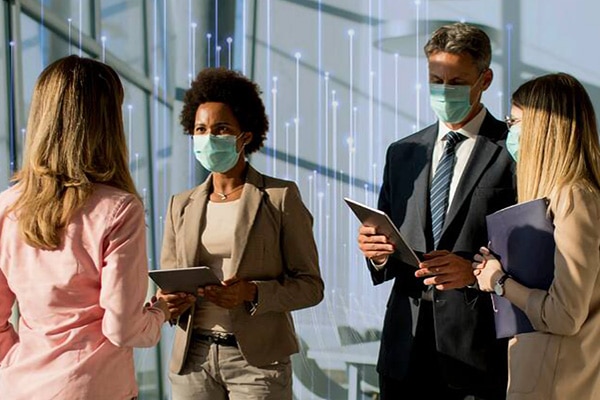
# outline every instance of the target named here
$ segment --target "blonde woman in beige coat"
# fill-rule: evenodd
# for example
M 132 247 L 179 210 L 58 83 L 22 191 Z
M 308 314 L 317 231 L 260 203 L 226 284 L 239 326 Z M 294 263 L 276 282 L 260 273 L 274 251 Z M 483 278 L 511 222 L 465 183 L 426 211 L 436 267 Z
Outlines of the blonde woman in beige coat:
M 474 273 L 482 290 L 490 292 L 499 280 L 504 280 L 504 297 L 525 312 L 536 331 L 517 335 L 509 341 L 509 378 L 507 399 L 576 400 L 600 399 L 600 149 L 595 115 L 591 101 L 583 86 L 572 76 L 562 73 L 543 76 L 526 82 L 514 94 L 507 148 L 516 159 L 519 202 L 545 197 L 550 200 L 549 209 L 555 227 L 554 238 L 556 243 L 554 280 L 548 290 L 530 289 L 504 274 L 501 264 L 485 247 L 475 259 Z

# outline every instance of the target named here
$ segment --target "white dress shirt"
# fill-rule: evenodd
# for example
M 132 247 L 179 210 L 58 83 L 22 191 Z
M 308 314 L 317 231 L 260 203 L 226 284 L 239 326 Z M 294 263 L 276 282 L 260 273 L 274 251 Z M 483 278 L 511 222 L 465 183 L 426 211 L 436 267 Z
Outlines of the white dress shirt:
M 455 150 L 456 158 L 450 187 L 448 203 L 448 210 L 452 203 L 456 189 L 472 153 L 478 133 L 485 118 L 487 110 L 483 106 L 479 113 L 463 127 L 455 131 L 467 137 L 457 144 Z M 441 122 L 438 125 L 438 133 L 432 156 L 432 165 L 430 178 L 430 182 L 434 175 L 437 167 L 442 156 L 446 140 L 446 135 L 451 129 Z

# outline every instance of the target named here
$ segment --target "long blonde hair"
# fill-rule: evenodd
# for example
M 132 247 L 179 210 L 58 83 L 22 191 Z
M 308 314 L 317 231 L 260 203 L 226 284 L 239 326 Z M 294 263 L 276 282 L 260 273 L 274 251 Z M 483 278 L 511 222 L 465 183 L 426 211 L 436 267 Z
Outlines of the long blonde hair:
M 589 190 L 600 191 L 600 149 L 595 112 L 590 98 L 582 84 L 573 76 L 563 73 L 555 73 L 542 76 L 529 81 L 520 86 L 513 95 L 512 103 L 523 111 L 519 158 L 517 165 L 517 174 L 518 196 L 520 202 L 550 196 L 555 193 L 560 193 L 563 188 L 577 185 Z
M 123 88 L 117 73 L 107 65 L 91 59 L 69 56 L 53 62 L 40 75 L 35 85 L 29 114 L 23 166 L 14 176 L 20 195 L 11 208 L 17 215 L 20 232 L 27 243 L 33 247 L 52 250 L 60 246 L 64 229 L 73 215 L 85 202 L 92 192 L 94 183 L 103 183 L 136 194 L 135 186 L 130 174 L 127 161 L 128 153 L 123 127 L 121 106 L 123 101 Z

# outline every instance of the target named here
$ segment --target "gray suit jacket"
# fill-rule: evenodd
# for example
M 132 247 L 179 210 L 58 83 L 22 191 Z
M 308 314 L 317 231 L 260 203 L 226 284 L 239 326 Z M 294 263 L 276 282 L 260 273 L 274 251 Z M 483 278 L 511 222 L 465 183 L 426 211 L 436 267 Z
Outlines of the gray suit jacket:
M 297 187 L 294 183 L 262 175 L 249 165 L 235 229 L 232 257 L 232 265 L 238 278 L 255 282 L 258 287 L 258 306 L 252 313 L 243 305 L 229 311 L 235 335 L 242 353 L 250 364 L 260 366 L 278 361 L 298 351 L 298 346 L 291 311 L 316 305 L 322 300 L 324 287 L 318 264 L 318 256 L 312 229 L 312 216 L 303 204 Z M 212 188 L 212 175 L 205 182 L 196 188 L 176 195 L 171 198 L 167 211 L 161 259 L 161 268 L 183 268 L 201 265 L 203 260 L 199 257 L 200 240 L 205 224 L 206 207 Z M 176 329 L 170 368 L 173 373 L 180 373 L 184 364 L 191 334 L 194 308 L 179 317 Z

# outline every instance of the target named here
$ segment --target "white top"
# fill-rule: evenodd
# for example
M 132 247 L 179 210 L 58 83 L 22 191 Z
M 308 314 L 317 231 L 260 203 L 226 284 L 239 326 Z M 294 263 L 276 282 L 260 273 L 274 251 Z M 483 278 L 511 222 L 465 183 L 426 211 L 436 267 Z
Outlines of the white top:
M 234 277 L 231 265 L 231 256 L 233 248 L 234 233 L 240 204 L 240 199 L 229 202 L 221 203 L 209 201 L 207 205 L 206 220 L 206 225 L 201 237 L 200 257 L 219 279 L 224 280 Z M 225 332 L 233 332 L 228 310 L 208 301 L 198 300 L 194 318 L 194 328 Z
M 483 106 L 479 113 L 469 122 L 461 128 L 455 131 L 467 137 L 457 144 L 455 149 L 456 159 L 454 166 L 453 174 L 450 186 L 448 208 L 449 209 L 455 194 L 456 189 L 465 169 L 467 163 L 470 158 L 479 131 L 486 115 L 486 108 Z M 446 140 L 445 136 L 451 129 L 441 122 L 438 125 L 438 133 L 436 143 L 433 150 L 432 159 L 432 164 L 430 182 L 434 175 L 437 167 L 442 156 Z

